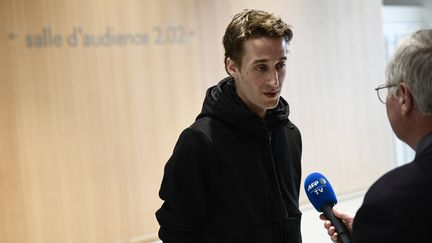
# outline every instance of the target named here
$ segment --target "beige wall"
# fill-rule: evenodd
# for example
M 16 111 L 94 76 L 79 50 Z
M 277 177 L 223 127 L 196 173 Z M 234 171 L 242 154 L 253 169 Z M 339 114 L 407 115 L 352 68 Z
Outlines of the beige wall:
M 15 38 L 1 38 L 1 122 L 0 127 L 1 141 L 0 242 L 113 242 L 153 233 L 158 229 L 153 213 L 160 204 L 157 194 L 164 164 L 181 129 L 193 121 L 201 102 L 197 53 L 195 1 L 184 1 L 180 4 L 170 1 L 1 1 L 1 37 L 14 32 Z M 113 43 L 97 46 L 91 45 L 90 36 L 106 36 L 108 27 L 112 33 L 135 36 L 134 42 Z M 77 42 L 67 42 L 78 28 Z M 52 38 L 45 42 L 50 30 Z
M 275 13 L 294 26 L 294 34 L 289 61 L 289 72 L 283 95 L 291 103 L 292 119 L 301 129 L 303 136 L 303 166 L 304 176 L 313 171 L 319 171 L 327 175 L 336 190 L 341 194 L 367 187 L 382 173 L 392 167 L 391 131 L 386 120 L 384 107 L 377 100 L 373 88 L 384 81 L 383 44 L 380 20 L 381 1 L 309 0 L 271 1 L 149 0 L 103 1 L 1 0 L 0 8 L 0 122 L 0 242 L 10 243 L 91 242 L 116 242 L 153 237 L 158 228 L 154 213 L 161 203 L 157 196 L 165 162 L 169 157 L 179 133 L 192 122 L 199 111 L 206 88 L 225 76 L 221 40 L 226 25 L 234 13 L 246 8 L 261 8 Z M 93 45 L 90 38 L 99 38 L 104 42 L 98 46 Z M 116 41 L 106 42 L 108 35 L 117 35 Z
M 385 81 L 384 73 L 385 69 L 381 20 L 381 1 L 355 1 L 334 0 L 330 1 L 303 1 L 298 13 L 302 13 L 295 25 L 296 35 L 292 45 L 291 69 L 288 84 L 285 88 L 286 95 L 291 103 L 293 119 L 303 131 L 304 147 L 303 163 L 305 175 L 313 171 L 319 171 L 326 174 L 339 194 L 355 191 L 367 187 L 394 163 L 392 141 L 392 132 L 386 117 L 385 106 L 378 101 L 374 88 Z

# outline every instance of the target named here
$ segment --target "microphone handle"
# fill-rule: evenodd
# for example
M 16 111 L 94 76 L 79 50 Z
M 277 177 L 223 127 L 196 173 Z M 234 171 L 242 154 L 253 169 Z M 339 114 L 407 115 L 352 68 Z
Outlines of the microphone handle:
M 323 206 L 322 210 L 324 214 L 327 218 L 332 224 L 335 228 L 338 235 L 339 241 L 342 243 L 350 243 L 351 241 L 351 236 L 349 231 L 344 223 L 338 218 L 334 215 L 333 210 L 333 205 L 328 204 Z

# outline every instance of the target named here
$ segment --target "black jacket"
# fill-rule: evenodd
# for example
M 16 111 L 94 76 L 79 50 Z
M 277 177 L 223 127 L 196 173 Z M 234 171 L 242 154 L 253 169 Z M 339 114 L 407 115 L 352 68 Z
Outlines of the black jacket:
M 414 160 L 410 163 L 397 168 L 389 172 L 380 178 L 367 192 L 363 203 L 355 217 L 353 227 L 353 242 L 358 243 L 380 243 L 384 242 L 401 243 L 409 243 L 432 242 L 432 236 L 429 231 L 431 227 L 432 212 L 429 208 L 432 191 L 431 183 L 432 173 L 432 134 L 430 134 L 422 139 L 417 147 L 417 152 Z
M 194 123 L 181 133 L 171 158 L 166 165 L 159 196 L 165 201 L 156 214 L 160 225 L 159 238 L 167 243 L 301 243 L 300 224 L 301 214 L 298 207 L 299 189 L 301 177 L 301 137 L 298 129 L 288 120 L 289 106 L 281 97 L 278 106 L 267 113 L 267 119 L 263 120 L 248 109 L 235 92 L 235 85 L 232 78 L 227 78 L 208 90 L 201 112 Z

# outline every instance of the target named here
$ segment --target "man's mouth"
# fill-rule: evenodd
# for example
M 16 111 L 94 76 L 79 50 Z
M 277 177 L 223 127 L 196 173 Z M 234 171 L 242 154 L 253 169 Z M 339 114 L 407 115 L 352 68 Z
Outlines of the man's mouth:
M 277 91 L 273 92 L 264 92 L 264 94 L 266 97 L 273 98 L 277 97 L 277 96 L 279 92 Z

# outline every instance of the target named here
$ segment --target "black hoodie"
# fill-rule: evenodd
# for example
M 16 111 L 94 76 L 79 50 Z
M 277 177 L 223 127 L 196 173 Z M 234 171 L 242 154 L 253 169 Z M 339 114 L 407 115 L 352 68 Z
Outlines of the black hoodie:
M 288 120 L 289 110 L 288 103 L 281 97 L 277 107 L 267 112 L 266 119 L 262 119 L 248 108 L 236 94 L 234 80 L 230 76 L 207 91 L 202 110 L 193 124 L 182 132 L 176 145 L 173 154 L 165 166 L 164 176 L 159 194 L 164 203 L 156 214 L 160 225 L 159 236 L 165 243 L 301 243 L 300 224 L 301 214 L 298 207 L 299 190 L 301 177 L 301 140 L 300 131 Z

